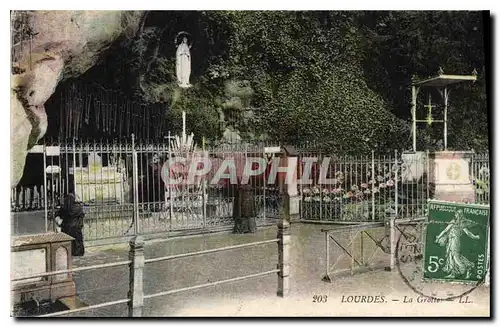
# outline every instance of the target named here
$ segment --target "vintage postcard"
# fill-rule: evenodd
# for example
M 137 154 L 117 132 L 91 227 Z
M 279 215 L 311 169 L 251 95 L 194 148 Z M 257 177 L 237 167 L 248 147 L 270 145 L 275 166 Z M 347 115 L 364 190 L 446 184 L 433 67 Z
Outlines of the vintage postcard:
M 490 152 L 491 70 L 490 11 L 254 11 L 220 10 L 66 11 L 12 10 L 10 16 L 11 38 L 11 174 L 10 304 L 12 317 L 431 317 L 490 317 Z

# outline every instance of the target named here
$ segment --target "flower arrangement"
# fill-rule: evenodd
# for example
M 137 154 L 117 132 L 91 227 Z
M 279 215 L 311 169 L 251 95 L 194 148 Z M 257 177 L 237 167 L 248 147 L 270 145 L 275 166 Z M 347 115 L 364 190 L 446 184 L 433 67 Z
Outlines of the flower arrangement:
M 309 203 L 320 202 L 326 203 L 339 202 L 356 202 L 369 200 L 374 196 L 389 199 L 388 195 L 393 192 L 396 183 L 395 178 L 395 174 L 398 167 L 395 164 L 390 167 L 384 167 L 380 165 L 375 169 L 376 173 L 375 176 L 371 177 L 371 165 L 367 172 L 343 171 L 339 171 L 335 172 L 334 183 L 324 186 L 317 185 L 311 186 L 307 185 L 302 188 L 301 192 L 304 201 Z

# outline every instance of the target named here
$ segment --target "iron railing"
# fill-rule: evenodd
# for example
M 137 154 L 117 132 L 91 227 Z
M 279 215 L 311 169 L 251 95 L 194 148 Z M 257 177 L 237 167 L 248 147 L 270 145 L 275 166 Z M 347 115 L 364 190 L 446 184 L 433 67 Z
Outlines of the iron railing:
M 212 174 L 200 179 L 193 185 L 166 186 L 162 176 L 163 164 L 172 156 L 182 156 L 188 158 L 195 155 L 208 157 L 216 167 L 225 159 L 232 158 L 240 167 L 248 157 L 263 157 L 270 163 L 270 159 L 264 152 L 265 144 L 223 144 L 208 146 L 203 144 L 195 150 L 191 147 L 185 149 L 175 148 L 176 138 L 169 135 L 163 142 L 141 143 L 110 141 L 87 143 L 70 143 L 41 146 L 41 152 L 29 154 L 24 181 L 13 191 L 12 210 L 37 209 L 49 219 L 55 213 L 65 194 L 74 191 L 83 203 L 86 214 L 84 222 L 84 236 L 87 241 L 102 240 L 175 231 L 210 230 L 229 229 L 233 223 L 233 209 L 237 189 L 229 183 L 211 184 Z M 427 153 L 397 153 L 381 155 L 373 152 L 365 156 L 339 156 L 312 149 L 301 148 L 298 155 L 299 163 L 297 172 L 300 177 L 310 167 L 311 184 L 299 184 L 301 221 L 345 223 L 382 221 L 387 210 L 394 210 L 398 201 L 398 217 L 409 218 L 424 215 L 426 200 L 432 196 L 432 188 L 429 184 L 429 162 Z M 256 208 L 256 218 L 259 225 L 273 224 L 281 202 L 277 185 L 268 183 L 269 166 L 265 173 L 250 180 Z M 489 203 L 490 181 L 489 154 L 474 154 L 470 172 L 476 188 L 476 203 Z M 100 166 L 91 166 L 92 158 L 100 162 Z M 328 179 L 334 183 L 326 184 L 321 179 Z M 317 159 L 314 163 L 305 162 L 311 158 Z M 134 171 L 138 175 L 134 184 Z M 321 176 L 321 170 L 326 170 L 326 174 Z
M 301 196 L 301 217 L 303 221 L 314 220 L 341 223 L 383 221 L 387 210 L 395 210 L 397 201 L 399 208 L 399 217 L 412 217 L 422 215 L 430 192 L 428 180 L 428 162 L 425 155 L 420 156 L 416 155 L 399 154 L 396 150 L 392 156 L 386 155 L 376 156 L 373 151 L 369 156 L 347 157 L 329 156 L 328 154 L 302 151 L 299 156 L 303 163 L 300 169 L 304 170 L 306 158 L 317 158 L 317 163 L 312 165 L 312 186 L 300 184 L 299 189 Z M 324 177 L 330 180 L 329 184 L 321 183 L 320 171 L 327 171 Z
M 477 154 L 473 156 L 472 165 L 472 174 L 475 187 L 476 191 L 476 203 L 483 204 L 490 204 L 490 160 L 488 152 L 483 154 Z
M 180 149 L 175 144 L 176 138 L 169 136 L 165 141 L 152 144 L 135 143 L 133 136 L 130 142 L 113 142 L 107 141 L 88 143 L 71 143 L 39 146 L 39 153 L 31 154 L 25 171 L 35 171 L 38 185 L 31 181 L 29 196 L 36 195 L 29 203 L 37 202 L 40 218 L 45 215 L 47 229 L 50 225 L 49 220 L 55 216 L 66 194 L 75 193 L 77 199 L 82 202 L 85 213 L 83 233 L 85 241 L 94 241 L 177 231 L 207 230 L 231 228 L 233 224 L 233 209 L 237 188 L 227 180 L 216 184 L 210 183 L 217 167 L 224 159 L 232 158 L 241 171 L 248 157 L 265 157 L 263 144 L 224 144 L 216 146 Z M 169 158 L 179 156 L 189 159 L 195 156 L 207 156 L 214 166 L 211 173 L 190 185 L 167 185 L 164 180 L 164 165 Z M 267 183 L 267 172 L 250 180 L 256 211 L 256 219 L 258 226 L 275 224 L 280 204 L 280 197 L 277 185 Z M 17 203 L 19 199 L 15 194 L 24 194 L 13 190 L 13 204 Z M 25 210 L 19 206 L 14 206 L 12 211 Z M 21 184 L 17 189 L 24 190 Z
M 143 315 L 144 300 L 191 290 L 254 278 L 260 277 L 276 273 L 278 275 L 277 296 L 283 297 L 289 295 L 289 262 L 290 240 L 289 224 L 284 218 L 277 224 L 278 228 L 277 237 L 272 239 L 247 243 L 200 251 L 178 254 L 155 258 L 145 259 L 144 254 L 144 242 L 141 236 L 137 236 L 132 239 L 129 244 L 129 260 L 125 261 L 81 267 L 70 269 L 43 273 L 12 279 L 11 282 L 17 282 L 34 278 L 44 277 L 66 273 L 71 273 L 82 271 L 129 265 L 129 290 L 127 298 L 91 305 L 84 307 L 41 315 L 38 317 L 51 317 L 60 316 L 126 303 L 128 304 L 128 315 L 131 317 L 139 317 Z M 202 284 L 149 294 L 144 295 L 144 287 L 143 280 L 145 265 L 153 263 L 214 253 L 270 244 L 276 242 L 278 245 L 278 261 L 277 268 L 261 272 Z

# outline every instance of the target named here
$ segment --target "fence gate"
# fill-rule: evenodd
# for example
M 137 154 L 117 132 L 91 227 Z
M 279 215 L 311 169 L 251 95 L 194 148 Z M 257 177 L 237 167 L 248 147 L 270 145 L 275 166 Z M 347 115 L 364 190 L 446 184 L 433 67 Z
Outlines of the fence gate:
M 325 237 L 325 274 L 322 280 L 326 282 L 331 282 L 333 276 L 346 272 L 353 274 L 357 272 L 373 269 L 382 265 L 390 250 L 387 246 L 388 236 L 383 222 L 366 222 L 350 226 L 344 226 L 331 229 L 321 229 Z

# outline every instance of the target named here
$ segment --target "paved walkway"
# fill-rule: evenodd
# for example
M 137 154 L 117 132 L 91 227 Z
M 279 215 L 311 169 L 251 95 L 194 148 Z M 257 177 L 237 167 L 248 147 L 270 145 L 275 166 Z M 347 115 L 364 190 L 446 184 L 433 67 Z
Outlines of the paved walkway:
M 144 315 L 149 316 L 443 316 L 489 316 L 489 288 L 482 286 L 473 291 L 466 300 L 472 303 L 459 303 L 458 299 L 452 302 L 430 303 L 420 303 L 423 299 L 405 284 L 397 272 L 386 272 L 381 269 L 363 273 L 335 278 L 331 284 L 320 281 L 324 274 L 325 255 L 324 236 L 320 231 L 325 225 L 293 224 L 292 229 L 290 296 L 286 298 L 276 297 L 277 276 L 273 275 L 219 285 L 145 300 Z M 149 294 L 275 269 L 277 261 L 277 245 L 273 243 L 244 249 L 239 249 L 164 262 L 146 264 L 144 279 L 144 294 Z M 276 227 L 261 228 L 256 234 L 235 235 L 215 234 L 148 242 L 145 247 L 146 258 L 196 251 L 275 238 Z M 90 304 L 94 304 L 126 298 L 128 289 L 128 267 L 115 267 L 73 274 L 80 298 Z M 128 248 L 127 244 L 114 246 L 88 248 L 85 257 L 74 259 L 74 266 L 85 266 L 128 259 Z M 127 316 L 127 305 L 116 305 L 77 314 L 71 316 Z M 350 296 L 366 296 L 365 301 L 373 300 L 377 295 L 382 303 L 343 303 L 341 299 L 348 300 Z M 463 292 L 464 285 L 437 284 L 435 288 L 456 294 Z M 388 261 L 388 256 L 379 251 L 374 257 L 381 267 Z M 340 254 L 338 248 L 331 247 L 332 259 Z M 321 296 L 320 303 L 314 303 L 315 296 Z M 412 304 L 403 302 L 412 298 Z M 350 261 L 346 260 L 343 265 L 347 267 Z

